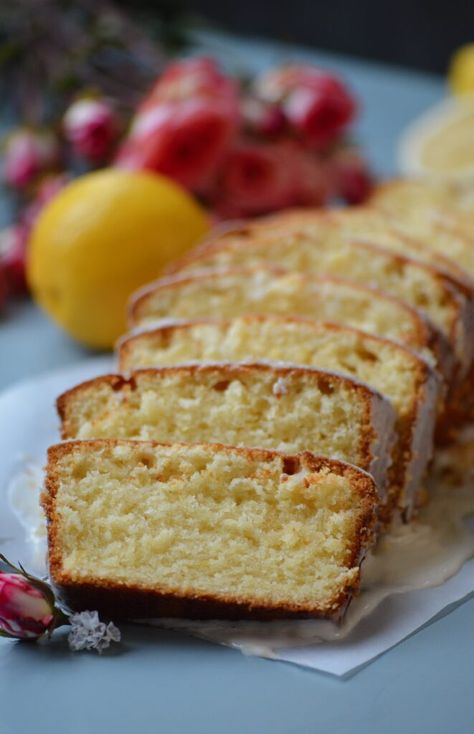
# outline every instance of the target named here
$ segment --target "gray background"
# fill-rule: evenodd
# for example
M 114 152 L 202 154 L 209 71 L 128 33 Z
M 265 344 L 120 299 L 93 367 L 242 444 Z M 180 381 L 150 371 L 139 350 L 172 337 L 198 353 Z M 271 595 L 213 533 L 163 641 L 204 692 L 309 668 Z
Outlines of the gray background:
M 129 626 L 122 629 L 125 644 L 109 655 L 70 654 L 59 636 L 50 644 L 41 646 L 0 641 L 0 734 L 189 734 L 380 734 L 471 734 L 474 730 L 474 600 L 470 600 L 446 616 L 431 624 L 345 681 L 280 663 L 245 657 L 234 651 L 175 634 Z M 343 72 L 365 104 L 358 134 L 378 171 L 386 175 L 394 170 L 394 151 L 398 133 L 411 118 L 443 95 L 442 83 L 432 77 L 400 72 L 342 58 L 312 55 L 307 56 Z M 30 304 L 12 306 L 0 325 L 0 385 L 5 387 L 18 380 L 80 359 L 88 354 L 72 342 Z M 253 67 L 264 66 L 283 57 L 306 56 L 304 51 L 209 36 L 203 40 L 222 56 Z

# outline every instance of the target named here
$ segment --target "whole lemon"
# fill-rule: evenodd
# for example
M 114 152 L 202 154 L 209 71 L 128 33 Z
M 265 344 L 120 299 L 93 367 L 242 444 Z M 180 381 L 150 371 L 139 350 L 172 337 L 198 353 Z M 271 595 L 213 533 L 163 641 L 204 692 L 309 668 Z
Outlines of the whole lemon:
M 209 230 L 209 220 L 204 211 L 186 191 L 169 179 L 152 173 L 123 171 L 110 168 L 82 176 L 64 188 L 40 213 L 29 242 L 27 268 L 28 280 L 34 297 L 49 315 L 73 337 L 90 347 L 109 348 L 126 327 L 126 307 L 128 298 L 135 289 L 160 275 L 167 263 L 189 250 Z
M 451 60 L 449 70 L 449 82 L 453 92 L 460 95 L 467 94 L 474 94 L 474 43 L 470 43 L 461 47 L 456 51 Z

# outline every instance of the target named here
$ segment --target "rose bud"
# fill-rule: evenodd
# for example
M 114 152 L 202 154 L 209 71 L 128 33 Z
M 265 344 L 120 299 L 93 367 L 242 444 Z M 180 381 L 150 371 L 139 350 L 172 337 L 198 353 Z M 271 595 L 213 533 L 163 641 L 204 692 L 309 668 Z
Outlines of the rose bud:
M 152 170 L 170 176 L 191 190 L 201 192 L 207 188 L 211 179 L 234 139 L 239 125 L 238 90 L 234 81 L 220 73 L 214 61 L 200 58 L 171 64 L 138 109 L 128 137 L 117 154 L 116 165 L 126 168 Z
M 293 65 L 274 70 L 256 80 L 256 92 L 261 98 L 273 103 L 280 103 L 289 123 L 300 136 L 311 145 L 322 148 L 333 142 L 354 117 L 356 106 L 353 98 L 343 83 L 336 77 L 315 67 L 300 65 Z
M 370 171 L 367 162 L 355 151 L 345 150 L 337 153 L 332 160 L 336 182 L 337 193 L 346 203 L 354 205 L 363 203 L 368 197 L 373 187 L 373 177 Z
M 354 105 L 352 99 L 338 80 L 330 77 L 322 77 L 313 88 L 296 88 L 288 94 L 283 104 L 283 108 L 290 125 L 310 144 L 320 148 L 324 147 L 333 142 L 352 119 L 354 111 Z
M 283 110 L 279 105 L 265 102 L 255 97 L 249 97 L 244 99 L 241 105 L 241 112 L 245 126 L 252 132 L 264 137 L 272 137 L 280 134 L 285 130 L 286 124 L 286 119 Z
M 8 637 L 35 640 L 51 632 L 55 622 L 55 614 L 54 601 L 49 594 L 42 590 L 39 585 L 28 578 L 18 574 L 0 572 L 0 634 Z
M 26 247 L 28 236 L 28 231 L 24 225 L 20 224 L 3 229 L 0 233 L 0 264 L 5 276 L 7 287 L 8 296 L 22 296 L 28 292 L 28 288 L 26 278 Z
M 95 164 L 105 160 L 118 133 L 118 126 L 114 111 L 111 105 L 105 99 L 81 98 L 72 103 L 66 112 L 63 119 L 63 128 L 66 139 L 70 142 L 76 154 L 90 163 Z
M 4 155 L 4 178 L 7 184 L 15 188 L 21 189 L 29 185 L 38 174 L 54 167 L 59 157 L 59 148 L 58 143 L 53 133 L 47 130 L 36 130 L 24 128 L 18 130 L 9 136 L 7 140 Z

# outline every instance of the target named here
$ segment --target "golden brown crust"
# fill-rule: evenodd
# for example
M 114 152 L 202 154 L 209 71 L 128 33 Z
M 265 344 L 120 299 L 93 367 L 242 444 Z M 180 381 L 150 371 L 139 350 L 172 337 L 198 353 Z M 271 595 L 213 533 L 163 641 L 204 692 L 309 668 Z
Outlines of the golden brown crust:
M 333 223 L 337 227 L 340 222 L 350 222 L 352 216 L 359 217 L 367 215 L 368 227 L 366 234 L 362 237 L 357 231 L 353 241 L 364 242 L 377 246 L 376 236 L 370 233 L 371 221 L 375 217 L 382 219 L 387 233 L 400 242 L 400 254 L 404 254 L 434 267 L 453 279 L 457 285 L 472 298 L 474 290 L 474 282 L 468 272 L 461 267 L 453 260 L 441 254 L 422 241 L 397 228 L 395 219 L 376 206 L 371 206 L 367 204 L 339 209 L 289 209 L 262 219 L 259 225 L 263 231 L 268 226 L 285 228 L 289 226 L 296 229 L 302 224 Z M 409 248 L 410 252 L 405 252 L 405 247 Z M 254 220 L 251 226 L 257 226 Z M 383 242 L 379 246 L 384 247 Z
M 444 303 L 449 305 L 451 313 L 450 325 L 447 334 L 459 360 L 462 364 L 456 379 L 462 371 L 465 374 L 470 365 L 474 355 L 474 349 L 472 337 L 474 329 L 474 298 L 471 286 L 464 281 L 460 281 L 435 266 L 371 243 L 354 241 L 351 245 L 355 252 L 365 253 L 370 257 L 371 253 L 382 255 L 398 270 L 409 267 L 422 272 L 434 281 L 442 294 Z M 212 234 L 200 245 L 182 258 L 174 262 L 167 270 L 168 275 L 200 267 L 209 269 L 208 258 L 220 252 L 235 248 L 247 247 L 251 251 L 252 246 L 259 246 L 262 242 L 271 247 L 276 229 L 267 235 L 261 221 L 256 220 L 238 228 L 216 236 Z M 294 234 L 298 234 L 296 226 Z
M 190 381 L 197 379 L 202 375 L 214 375 L 215 380 L 229 380 L 251 378 L 258 372 L 270 373 L 275 382 L 281 378 L 285 379 L 289 377 L 302 378 L 313 381 L 322 392 L 332 392 L 335 383 L 343 384 L 347 390 L 357 393 L 360 397 L 363 408 L 363 416 L 359 431 L 359 454 L 362 462 L 354 462 L 373 475 L 380 486 L 381 495 L 384 496 L 387 490 L 386 484 L 387 462 L 381 454 L 381 446 L 390 443 L 388 436 L 392 431 L 390 425 L 392 413 L 391 405 L 378 391 L 350 376 L 312 367 L 279 366 L 257 362 L 243 364 L 229 363 L 214 364 L 210 363 L 143 368 L 133 371 L 128 379 L 120 375 L 110 374 L 97 377 L 79 384 L 65 392 L 57 398 L 56 404 L 61 423 L 61 439 L 77 439 L 77 422 L 74 418 L 77 405 L 75 401 L 90 390 L 106 386 L 117 392 L 121 392 L 123 400 L 127 402 L 127 394 L 136 390 L 142 376 L 159 378 L 171 374 L 181 374 Z M 378 434 L 382 430 L 379 422 L 383 420 L 385 434 L 383 438 Z M 314 450 L 314 446 L 306 446 L 307 449 Z
M 351 288 L 371 297 L 382 300 L 405 312 L 412 324 L 412 329 L 406 345 L 419 350 L 426 348 L 433 354 L 438 369 L 447 387 L 458 370 L 454 353 L 450 343 L 440 330 L 417 310 L 399 299 L 374 287 L 367 287 L 355 282 L 332 276 L 312 276 L 302 273 L 297 274 L 304 280 L 313 285 L 333 284 Z M 204 283 L 220 277 L 245 277 L 262 271 L 279 275 L 286 275 L 292 272 L 273 265 L 263 265 L 258 267 L 244 268 L 237 267 L 226 269 L 211 269 L 203 271 L 185 271 L 169 277 L 162 278 L 149 284 L 138 291 L 132 297 L 129 304 L 129 325 L 132 329 L 139 323 L 142 312 L 157 291 L 176 290 L 190 283 Z
M 428 364 L 407 347 L 384 337 L 372 335 L 359 329 L 334 322 L 314 322 L 304 317 L 296 315 L 282 315 L 251 314 L 238 317 L 238 321 L 251 322 L 257 322 L 274 321 L 276 325 L 280 323 L 302 323 L 317 330 L 321 328 L 344 332 L 355 333 L 373 343 L 375 347 L 381 343 L 403 351 L 414 363 L 424 365 L 423 370 L 431 371 Z M 198 325 L 215 324 L 222 328 L 228 327 L 235 319 L 213 319 L 209 318 L 203 319 L 199 318 L 195 320 L 158 325 L 149 329 L 126 335 L 118 342 L 119 355 L 120 359 L 120 350 L 133 342 L 153 335 L 158 336 L 158 334 L 165 344 L 174 331 L 189 330 Z
M 353 595 L 357 592 L 360 580 L 360 571 L 355 582 L 348 585 L 324 604 L 314 605 L 295 604 L 290 600 L 281 604 L 258 602 L 248 599 L 226 596 L 164 592 L 160 587 L 150 588 L 115 583 L 89 578 L 76 581 L 62 569 L 61 549 L 58 537 L 58 524 L 61 520 L 56 514 L 55 502 L 60 482 L 59 463 L 61 457 L 84 448 L 93 450 L 121 445 L 156 448 L 168 446 L 183 447 L 187 444 L 166 444 L 148 441 L 98 439 L 89 441 L 75 441 L 51 446 L 48 450 L 47 472 L 42 501 L 47 520 L 50 575 L 64 602 L 74 610 L 93 608 L 116 619 L 128 618 L 165 617 L 250 619 L 305 618 L 323 617 L 337 620 L 342 617 Z M 291 455 L 269 450 L 231 447 L 220 444 L 203 444 L 209 451 L 236 453 L 264 463 L 281 457 L 282 473 L 295 473 L 303 468 L 316 472 L 326 469 L 338 475 L 348 477 L 361 500 L 362 508 L 359 524 L 355 533 L 356 540 L 346 565 L 347 569 L 358 568 L 368 548 L 374 542 L 376 530 L 377 491 L 373 479 L 364 471 L 344 462 L 314 455 L 309 452 Z
M 372 346 L 375 352 L 383 343 L 393 349 L 400 350 L 411 363 L 416 375 L 417 394 L 414 398 L 411 411 L 399 427 L 399 445 L 401 452 L 392 468 L 390 479 L 391 492 L 388 503 L 384 511 L 384 519 L 387 523 L 391 518 L 394 509 L 400 501 L 401 494 L 408 518 L 415 504 L 415 486 L 423 477 L 426 466 L 431 454 L 437 401 L 436 396 L 439 390 L 439 380 L 434 370 L 422 359 L 406 347 L 385 338 L 374 336 L 353 328 L 334 323 L 312 322 L 297 316 L 268 316 L 256 314 L 240 317 L 239 321 L 254 322 L 272 321 L 277 329 L 279 323 L 302 323 L 317 330 L 322 329 L 357 334 Z M 169 342 L 176 331 L 191 331 L 195 325 L 214 324 L 225 330 L 234 320 L 224 320 L 200 319 L 192 322 L 183 322 L 172 325 L 165 325 L 126 337 L 119 345 L 118 350 L 120 369 L 125 372 L 128 368 L 129 355 L 133 348 L 133 344 L 138 340 L 156 339 L 164 348 Z M 412 477 L 409 490 L 406 485 L 407 476 Z
M 442 216 L 436 220 L 437 226 L 446 231 L 452 233 L 469 247 L 474 247 L 474 236 L 472 230 L 472 219 L 467 212 L 459 208 L 457 203 L 460 196 L 460 191 L 453 182 L 442 181 L 424 178 L 407 178 L 396 177 L 379 182 L 373 191 L 369 200 L 370 205 L 390 215 L 391 208 L 387 207 L 386 201 L 392 199 L 392 194 L 397 195 L 397 190 L 404 189 L 417 189 L 429 192 L 432 199 L 429 208 L 433 213 L 440 212 Z M 418 208 L 427 208 L 427 203 L 418 203 Z

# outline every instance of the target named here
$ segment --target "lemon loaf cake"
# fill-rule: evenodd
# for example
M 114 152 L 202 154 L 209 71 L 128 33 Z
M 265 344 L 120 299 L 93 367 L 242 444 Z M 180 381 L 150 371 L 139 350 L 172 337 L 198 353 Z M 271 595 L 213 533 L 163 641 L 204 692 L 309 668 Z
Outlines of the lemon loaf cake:
M 464 268 L 470 279 L 474 281 L 474 214 L 464 208 L 462 194 L 457 187 L 446 182 L 423 179 L 399 179 L 389 181 L 377 187 L 372 198 L 373 205 L 380 208 L 384 213 L 390 216 L 398 228 L 424 238 L 433 249 L 451 257 L 460 266 Z M 449 421 L 455 428 L 464 421 L 474 421 L 474 364 L 465 379 L 459 382 L 449 399 Z
M 422 236 L 408 235 L 409 228 L 397 227 L 397 222 L 381 209 L 374 206 L 354 206 L 334 210 L 311 209 L 300 209 L 288 210 L 262 219 L 260 225 L 263 230 L 276 229 L 281 233 L 286 231 L 290 234 L 295 231 L 305 230 L 309 234 L 326 237 L 332 240 L 337 239 L 378 245 L 398 253 L 405 254 L 418 260 L 431 264 L 455 280 L 457 286 L 464 286 L 467 291 L 472 292 L 474 285 L 467 272 L 453 259 L 446 256 L 446 247 L 433 247 L 433 240 L 436 234 Z
M 306 450 L 352 463 L 371 473 L 380 489 L 381 496 L 385 497 L 387 473 L 394 437 L 394 411 L 389 402 L 369 387 L 345 376 L 309 368 L 287 368 L 261 364 L 251 365 L 213 365 L 207 364 L 135 371 L 128 380 L 118 375 L 109 375 L 96 378 L 75 387 L 59 397 L 57 404 L 62 423 L 63 439 L 127 438 L 168 442 L 218 442 L 240 446 L 267 448 L 293 453 Z
M 394 179 L 377 186 L 371 197 L 371 204 L 391 217 L 397 228 L 410 234 L 424 239 L 428 245 L 444 255 L 452 258 L 460 266 L 464 268 L 472 275 L 474 271 L 474 215 L 462 207 L 461 197 L 457 196 L 455 187 L 425 179 Z
M 116 619 L 156 617 L 217 618 L 267 618 L 318 617 L 340 619 L 359 586 L 361 561 L 374 541 L 377 499 L 373 478 L 351 465 L 306 453 L 286 455 L 270 451 L 211 445 L 167 445 L 151 442 L 96 440 L 63 443 L 49 448 L 46 483 L 42 501 L 47 516 L 50 574 L 65 603 L 74 610 L 95 609 Z
M 449 382 L 453 369 L 452 351 L 442 333 L 417 311 L 403 302 L 380 291 L 338 278 L 311 276 L 263 265 L 255 268 L 239 268 L 185 273 L 158 280 L 137 292 L 130 302 L 129 321 L 132 328 L 147 327 L 162 319 L 185 320 L 200 318 L 231 318 L 246 314 L 276 314 L 305 316 L 316 320 L 342 323 L 382 337 L 393 339 L 412 348 L 437 366 L 443 377 Z
M 119 359 L 121 372 L 151 366 L 171 365 L 193 361 L 246 361 L 265 360 L 273 362 L 287 362 L 340 371 L 367 383 L 391 401 L 397 413 L 397 437 L 391 486 L 397 487 L 399 496 L 392 495 L 391 499 L 410 515 L 416 501 L 417 493 L 431 455 L 438 385 L 436 373 L 427 362 L 403 346 L 348 327 L 307 320 L 295 317 L 252 315 L 225 321 L 198 321 L 164 326 L 125 337 L 119 346 Z
M 211 239 L 174 264 L 173 271 L 193 270 L 207 268 L 227 268 L 237 266 L 251 267 L 266 262 L 291 270 L 312 274 L 345 277 L 362 284 L 376 287 L 403 300 L 426 315 L 447 337 L 459 362 L 462 373 L 468 372 L 474 351 L 473 329 L 473 303 L 466 295 L 463 286 L 457 287 L 453 279 L 432 266 L 372 244 L 320 237 L 308 233 L 303 229 L 291 235 L 286 231 L 280 234 L 277 228 L 266 233 L 261 226 L 254 227 L 250 224 Z

